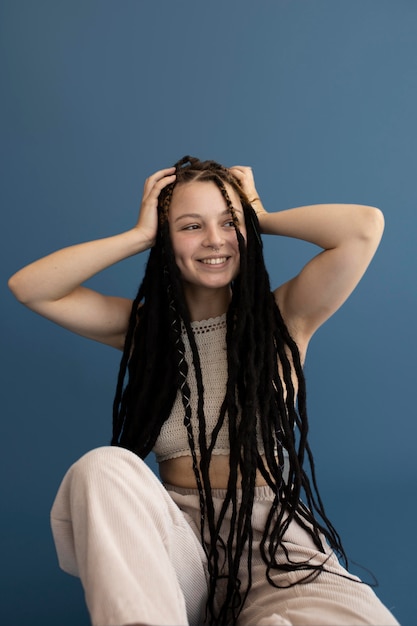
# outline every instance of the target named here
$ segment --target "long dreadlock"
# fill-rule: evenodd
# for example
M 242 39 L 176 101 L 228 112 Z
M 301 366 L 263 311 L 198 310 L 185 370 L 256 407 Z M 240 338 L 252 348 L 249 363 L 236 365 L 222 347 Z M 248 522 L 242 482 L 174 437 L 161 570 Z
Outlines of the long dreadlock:
M 114 403 L 114 423 L 112 443 L 129 449 L 144 459 L 153 448 L 163 424 L 168 419 L 177 393 L 181 394 L 184 410 L 184 418 L 200 502 L 202 539 L 208 529 L 210 541 L 206 549 L 210 578 L 207 607 L 211 624 L 235 624 L 251 587 L 252 531 L 251 519 L 257 469 L 261 473 L 274 495 L 261 542 L 261 553 L 266 565 L 266 576 L 271 585 L 276 586 L 272 578 L 273 570 L 289 571 L 304 570 L 302 582 L 318 575 L 324 567 L 305 562 L 277 562 L 277 550 L 290 523 L 294 520 L 309 533 L 319 551 L 325 552 L 321 532 L 338 556 L 347 561 L 339 536 L 326 516 L 317 486 L 313 458 L 307 439 L 308 426 L 305 382 L 298 349 L 285 324 L 272 294 L 263 256 L 259 224 L 255 213 L 238 182 L 226 168 L 213 161 L 202 161 L 188 156 L 176 163 L 176 181 L 161 191 L 158 202 L 159 224 L 157 241 L 150 253 L 143 281 L 134 300 L 121 363 Z M 174 186 L 192 181 L 211 181 L 218 186 L 230 212 L 236 231 L 240 255 L 240 271 L 232 286 L 232 296 L 226 318 L 226 338 L 228 365 L 226 392 L 217 423 L 212 433 L 207 433 L 204 411 L 204 392 L 199 354 L 169 233 L 168 214 Z M 227 416 L 230 446 L 230 470 L 225 499 L 219 513 L 215 515 L 209 475 L 210 462 L 217 436 Z M 189 364 L 186 359 L 182 331 L 184 327 L 189 341 L 198 391 L 197 416 L 192 416 L 188 378 Z M 239 224 L 225 184 L 232 186 L 241 199 L 247 232 L 246 242 L 239 230 Z M 226 577 L 220 566 L 220 554 L 227 556 L 226 589 L 222 606 L 216 612 L 214 602 L 220 579 Z M 247 549 L 248 583 L 243 590 L 239 573 L 243 549 Z M 221 538 L 222 525 L 227 510 L 231 511 L 230 528 L 226 541 Z M 284 453 L 288 455 L 289 475 L 284 479 Z M 197 418 L 199 436 L 196 442 L 192 417 Z M 262 456 L 258 448 L 257 430 L 261 435 L 263 445 Z M 298 395 L 296 399 L 293 377 L 297 380 Z M 305 456 L 311 478 L 304 467 Z

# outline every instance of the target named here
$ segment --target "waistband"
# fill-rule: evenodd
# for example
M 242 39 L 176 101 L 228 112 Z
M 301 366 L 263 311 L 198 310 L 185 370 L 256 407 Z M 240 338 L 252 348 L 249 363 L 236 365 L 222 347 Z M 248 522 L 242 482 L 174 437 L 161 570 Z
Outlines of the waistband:
M 254 490 L 254 497 L 256 501 L 273 501 L 275 496 L 274 492 L 268 485 L 263 485 L 261 486 L 256 486 Z M 186 488 L 180 487 L 166 483 L 164 483 L 164 487 L 168 492 L 172 491 L 181 495 L 193 495 L 198 496 L 199 492 L 197 488 Z M 227 489 L 211 489 L 212 497 L 224 500 L 227 493 Z M 242 489 L 237 489 L 238 500 Z

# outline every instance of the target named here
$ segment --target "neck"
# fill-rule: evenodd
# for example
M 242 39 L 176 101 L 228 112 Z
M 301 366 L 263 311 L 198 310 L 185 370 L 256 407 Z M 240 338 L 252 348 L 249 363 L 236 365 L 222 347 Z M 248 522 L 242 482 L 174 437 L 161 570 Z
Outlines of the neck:
M 191 321 L 200 321 L 219 316 L 226 312 L 229 306 L 231 298 L 231 291 L 230 287 L 218 289 L 197 289 L 185 284 L 184 289 L 185 296 L 190 314 Z

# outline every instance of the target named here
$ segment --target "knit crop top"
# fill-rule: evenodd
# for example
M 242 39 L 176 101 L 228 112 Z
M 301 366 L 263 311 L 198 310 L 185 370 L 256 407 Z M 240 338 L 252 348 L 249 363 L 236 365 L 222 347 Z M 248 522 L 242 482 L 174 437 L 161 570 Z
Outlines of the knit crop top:
M 204 409 L 206 422 L 207 440 L 210 441 L 211 434 L 218 420 L 220 409 L 226 393 L 227 373 L 226 324 L 226 313 L 221 316 L 191 323 L 200 357 L 204 391 Z M 183 423 L 184 417 L 184 409 L 180 392 L 178 391 L 170 416 L 163 425 L 153 450 L 156 456 L 157 463 L 173 458 L 191 455 L 186 428 Z M 194 437 L 198 448 L 198 433 L 197 402 L 198 396 L 196 379 L 192 361 L 191 349 L 185 329 L 182 334 L 185 349 L 186 359 L 189 364 L 188 383 L 191 391 L 190 399 Z M 230 451 L 227 416 L 219 432 L 213 452 L 214 455 L 228 455 Z M 262 441 L 258 439 L 258 449 L 262 453 L 263 448 Z

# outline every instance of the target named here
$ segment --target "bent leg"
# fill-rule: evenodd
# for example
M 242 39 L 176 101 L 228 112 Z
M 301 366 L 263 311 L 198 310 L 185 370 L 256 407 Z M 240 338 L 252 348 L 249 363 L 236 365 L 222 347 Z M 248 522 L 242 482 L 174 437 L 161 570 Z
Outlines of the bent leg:
M 324 565 L 327 570 L 308 582 L 287 587 L 306 576 L 307 571 L 295 572 L 271 572 L 271 577 L 280 588 L 273 587 L 266 579 L 266 566 L 261 556 L 259 547 L 271 503 L 271 495 L 268 495 L 268 488 L 257 488 L 252 518 L 252 525 L 254 530 L 252 571 L 253 575 L 252 587 L 238 621 L 238 626 L 276 626 L 280 625 L 293 626 L 398 626 L 398 622 L 391 613 L 382 603 L 370 587 L 346 572 L 329 548 L 328 554 L 319 553 L 309 534 L 296 523 L 292 522 L 284 536 L 284 543 L 290 560 L 296 562 L 304 562 L 308 560 L 312 563 Z M 277 556 L 277 560 L 283 562 L 287 560 L 282 548 Z
M 380 626 L 398 626 L 398 622 L 368 586 L 359 582 L 351 581 L 330 573 L 321 573 L 315 581 L 281 589 L 274 588 L 265 580 L 265 566 L 263 566 L 262 581 L 245 610 L 239 624 L 243 625 L 276 626 L 284 624 L 288 626 L 361 626 L 367 625 Z M 294 577 L 286 575 L 287 582 L 294 582 Z
M 201 612 L 205 604 L 207 589 L 203 550 L 180 510 L 175 504 L 157 478 L 141 459 L 125 449 L 116 447 L 103 447 L 86 454 L 69 469 L 60 487 L 51 512 L 51 523 L 60 565 L 67 572 L 80 577 L 85 591 L 86 600 L 93 626 L 116 626 L 139 623 L 160 626 L 168 625 L 197 624 L 201 621 Z

